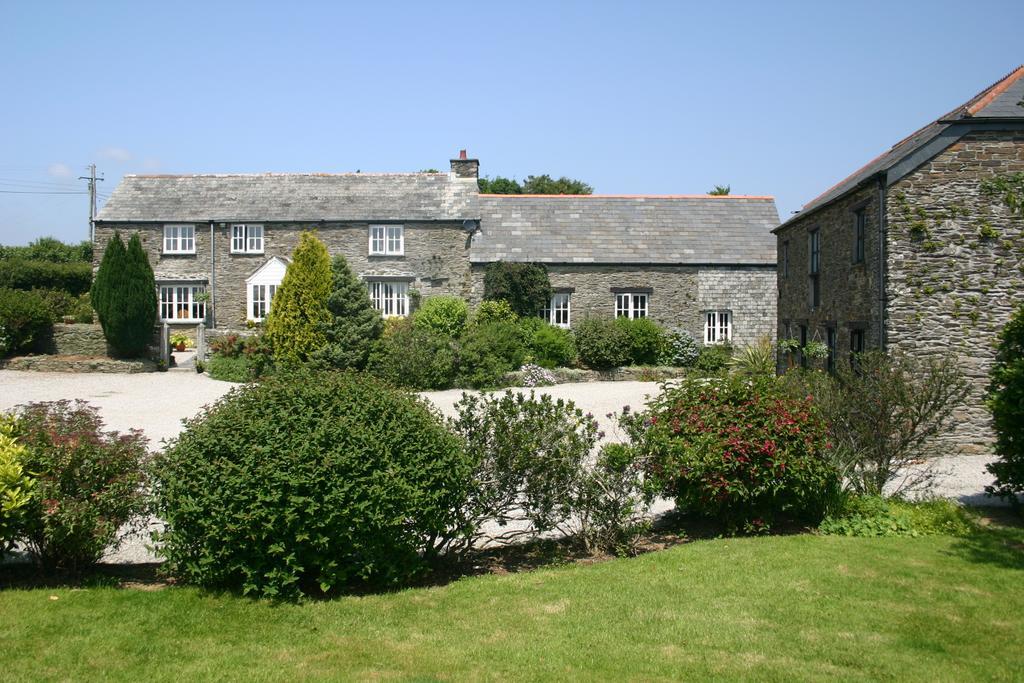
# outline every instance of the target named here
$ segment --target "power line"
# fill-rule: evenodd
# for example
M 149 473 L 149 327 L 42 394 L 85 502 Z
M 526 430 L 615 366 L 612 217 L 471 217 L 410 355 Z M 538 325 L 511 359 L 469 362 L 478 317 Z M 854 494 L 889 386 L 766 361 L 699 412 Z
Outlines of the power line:
M 76 194 L 74 195 L 88 194 L 88 191 L 51 191 L 29 190 L 0 190 L 0 193 L 11 194 L 33 194 L 56 195 L 67 195 Z

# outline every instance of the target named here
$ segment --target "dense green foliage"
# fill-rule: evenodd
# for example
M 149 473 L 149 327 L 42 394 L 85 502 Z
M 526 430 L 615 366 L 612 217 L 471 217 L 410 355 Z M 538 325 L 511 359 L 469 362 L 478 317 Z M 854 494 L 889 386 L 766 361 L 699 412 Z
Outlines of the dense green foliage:
M 84 402 L 59 401 L 51 403 L 33 403 L 19 409 L 16 435 L 26 449 L 24 467 L 36 480 L 23 537 L 35 561 L 46 570 L 58 569 L 80 570 L 98 561 L 109 546 L 115 546 L 121 539 L 122 527 L 144 510 L 143 469 L 147 457 L 146 440 L 137 429 L 125 434 L 105 431 L 97 410 Z
M 629 342 L 624 329 L 613 320 L 604 318 L 587 318 L 580 322 L 573 331 L 579 359 L 582 364 L 592 369 L 601 370 L 609 369 L 626 364 L 630 358 Z
M 547 271 L 543 265 L 533 263 L 499 262 L 487 264 L 484 276 L 484 300 L 503 300 L 508 302 L 512 310 L 521 317 L 534 316 L 550 302 L 552 291 Z
M 105 248 L 93 282 L 91 286 L 90 295 L 92 305 L 95 310 L 102 326 L 107 311 L 112 303 L 119 274 L 126 266 L 127 258 L 127 252 L 119 231 L 115 231 Z
M 641 413 L 626 412 L 619 421 L 633 447 L 648 464 L 650 484 L 664 495 L 674 498 L 680 511 L 721 520 L 732 531 L 762 532 L 781 522 L 818 523 L 839 494 L 839 480 L 829 459 L 825 425 L 815 413 L 809 399 L 791 399 L 775 379 L 748 380 L 733 377 L 717 379 L 689 379 L 668 387 Z
M 652 365 L 657 364 L 663 352 L 666 340 L 664 330 L 655 322 L 647 318 L 638 318 L 632 319 L 621 316 L 614 321 L 623 331 L 627 343 L 628 363 L 635 365 Z
M 667 331 L 661 357 L 659 361 L 661 365 L 681 367 L 690 367 L 696 363 L 702 348 L 690 332 L 681 328 L 675 328 Z
M 509 322 L 514 323 L 520 320 L 520 316 L 514 312 L 508 302 L 504 300 L 484 300 L 477 307 L 473 313 L 471 324 L 480 325 L 497 322 Z
M 523 364 L 527 351 L 523 331 L 516 323 L 506 322 L 489 322 L 489 323 L 470 325 L 460 340 L 457 361 L 457 381 L 459 385 L 477 388 L 498 386 L 504 374 L 517 369 Z
M 383 321 L 378 311 L 374 309 L 365 284 L 351 270 L 344 256 L 338 254 L 331 262 L 331 290 L 327 298 L 327 307 L 330 317 L 325 330 L 326 343 L 322 348 L 310 354 L 310 358 L 337 369 L 364 369 L 374 341 L 380 337 L 383 329 Z
M 570 330 L 551 325 L 535 318 L 521 320 L 521 325 L 528 336 L 527 343 L 530 355 L 535 363 L 543 368 L 568 367 L 575 363 L 577 353 L 573 335 Z M 525 324 L 527 320 L 536 320 L 536 323 Z
M 733 347 L 728 343 L 707 345 L 700 348 L 700 352 L 694 364 L 695 368 L 702 373 L 707 374 L 717 374 L 722 372 L 729 365 L 733 352 Z
M 288 364 L 307 361 L 319 354 L 328 343 L 327 329 L 336 321 L 328 307 L 328 299 L 331 295 L 333 282 L 331 261 L 326 248 L 313 232 L 303 232 L 294 251 L 281 284 L 276 292 L 265 322 L 265 337 L 272 350 L 275 361 Z
M 516 180 L 498 176 L 492 179 L 486 176 L 478 179 L 478 189 L 481 194 L 523 194 L 522 185 Z
M 93 255 L 93 247 L 92 242 L 87 240 L 76 244 L 67 244 L 51 237 L 42 237 L 24 246 L 6 246 L 0 245 L 0 260 L 12 260 L 17 259 L 29 261 L 42 261 L 57 263 L 91 262 Z
M 846 500 L 841 510 L 826 517 L 819 526 L 819 532 L 829 535 L 868 537 L 919 536 L 935 535 L 966 536 L 973 532 L 977 525 L 963 507 L 947 499 L 934 499 L 917 502 L 874 496 L 859 496 L 853 495 Z
M 774 376 L 776 372 L 776 349 L 770 338 L 766 336 L 760 338 L 753 344 L 740 348 L 729 360 L 728 364 L 732 372 L 749 377 L 761 377 Z
M 454 512 L 467 494 L 469 467 L 459 440 L 446 430 L 431 408 L 405 392 L 389 389 L 366 375 L 322 371 L 315 375 L 278 375 L 233 391 L 186 425 L 186 429 L 157 460 L 155 468 L 155 513 L 168 524 L 160 537 L 168 571 L 182 580 L 206 586 L 239 589 L 244 593 L 272 597 L 294 597 L 334 592 L 357 580 L 391 585 L 405 582 L 424 569 L 423 555 L 433 551 L 435 538 L 445 534 L 455 522 Z
M 247 359 L 242 356 L 231 357 L 220 355 L 212 355 L 205 364 L 205 371 L 212 378 L 217 380 L 241 383 L 250 381 L 254 378 Z
M 709 195 L 714 196 L 726 196 L 730 195 L 731 191 L 731 185 L 715 185 L 713 189 L 708 192 Z
M 91 304 L 89 292 L 78 295 L 73 295 L 65 290 L 55 289 L 36 289 L 31 291 L 42 297 L 50 308 L 55 320 L 64 320 L 64 322 L 89 323 L 94 322 L 94 312 Z
M 461 335 L 466 326 L 469 313 L 468 305 L 462 298 L 454 296 L 434 296 L 426 299 L 414 316 L 414 325 L 429 332 L 455 339 Z
M 422 390 L 437 390 L 451 387 L 455 378 L 455 352 L 452 341 L 446 337 L 415 326 L 410 319 L 391 319 L 383 335 L 374 345 L 369 358 L 367 371 L 394 386 Z
M 61 289 L 74 295 L 78 295 L 89 291 L 93 276 L 91 263 L 85 262 L 53 262 L 37 260 L 9 259 L 11 260 L 0 260 L 0 287 L 24 290 L 37 289 Z
M 12 416 L 0 415 L 0 559 L 12 546 L 15 540 L 22 535 L 35 483 L 34 479 L 25 471 L 24 464 L 27 459 L 27 449 L 16 439 L 16 422 Z
M 137 233 L 132 234 L 127 249 L 123 249 L 119 234 L 115 234 L 106 251 L 97 279 L 99 286 L 99 300 L 95 306 L 107 342 L 118 355 L 132 357 L 143 355 L 153 336 L 158 310 L 155 277 Z
M 995 362 L 990 371 L 987 405 L 992 414 L 997 438 L 995 448 L 998 460 L 987 466 L 989 472 L 995 476 L 995 484 L 986 488 L 989 493 L 1006 498 L 1019 506 L 1019 495 L 1024 493 L 1024 304 L 1016 311 L 1000 334 Z
M 51 327 L 54 320 L 52 309 L 44 297 L 37 291 L 24 291 L 0 288 L 0 357 L 28 351 L 44 336 Z
M 493 179 L 488 177 L 478 178 L 478 184 L 479 192 L 485 194 L 544 194 L 587 195 L 592 194 L 593 188 L 584 182 L 563 176 L 555 180 L 549 175 L 545 174 L 538 176 L 529 175 L 521 185 L 517 180 L 498 176 Z

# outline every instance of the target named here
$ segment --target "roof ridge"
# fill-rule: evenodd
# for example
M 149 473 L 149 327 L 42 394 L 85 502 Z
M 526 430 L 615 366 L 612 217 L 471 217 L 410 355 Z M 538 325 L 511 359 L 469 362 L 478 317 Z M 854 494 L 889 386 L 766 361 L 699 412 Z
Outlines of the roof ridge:
M 1001 79 L 978 94 L 962 107 L 966 116 L 973 116 L 978 112 L 982 110 L 996 98 L 1017 81 L 1024 73 L 1024 65 L 1020 65 Z
M 258 173 L 204 173 L 182 174 L 123 174 L 127 178 L 212 178 L 235 177 L 287 177 L 291 176 L 312 177 L 326 177 L 397 176 L 401 177 L 414 176 L 450 176 L 447 172 L 430 173 L 418 172 L 341 172 L 337 173 L 317 172 L 260 172 Z
M 775 196 L 767 195 L 721 195 L 699 194 L 575 194 L 508 194 L 480 193 L 480 197 L 517 198 L 585 198 L 624 199 L 712 199 L 716 200 L 737 199 L 773 200 Z

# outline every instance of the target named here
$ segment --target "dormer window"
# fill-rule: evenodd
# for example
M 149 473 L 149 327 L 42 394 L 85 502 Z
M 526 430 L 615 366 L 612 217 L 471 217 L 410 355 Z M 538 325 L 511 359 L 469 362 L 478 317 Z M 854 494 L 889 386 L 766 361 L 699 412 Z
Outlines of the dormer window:
M 369 255 L 404 255 L 404 227 L 400 225 L 370 225 L 369 230 Z
M 231 253 L 248 253 L 261 254 L 264 252 L 263 225 L 245 224 L 234 224 L 231 226 L 232 232 Z

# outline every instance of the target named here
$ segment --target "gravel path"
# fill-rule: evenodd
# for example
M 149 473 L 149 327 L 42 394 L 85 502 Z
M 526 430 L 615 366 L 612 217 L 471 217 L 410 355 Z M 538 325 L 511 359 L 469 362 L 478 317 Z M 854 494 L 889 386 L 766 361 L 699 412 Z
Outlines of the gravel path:
M 182 428 L 181 421 L 197 414 L 204 405 L 214 402 L 236 385 L 211 379 L 205 374 L 179 370 L 162 373 L 125 374 L 85 374 L 24 372 L 0 370 L 0 411 L 28 402 L 67 399 L 83 399 L 98 407 L 108 428 L 123 431 L 132 428 L 141 429 L 150 441 L 150 448 L 159 449 L 163 440 L 176 436 Z M 648 396 L 658 391 L 658 384 L 651 382 L 593 382 L 560 385 L 535 389 L 553 397 L 572 400 L 583 410 L 593 413 L 610 442 L 621 438 L 612 419 L 606 414 L 619 412 L 626 404 L 635 410 L 644 408 Z M 998 502 L 984 496 L 984 487 L 993 480 L 984 468 L 990 458 L 986 456 L 958 456 L 938 459 L 933 465 L 939 474 L 934 493 L 970 504 L 994 505 Z M 145 547 L 146 537 L 135 537 L 106 559 L 113 562 L 143 562 L 156 560 Z M 462 389 L 421 393 L 446 416 L 454 415 L 453 405 L 462 394 Z

